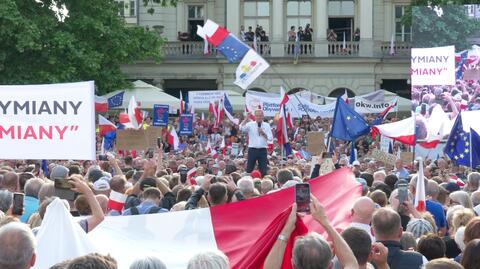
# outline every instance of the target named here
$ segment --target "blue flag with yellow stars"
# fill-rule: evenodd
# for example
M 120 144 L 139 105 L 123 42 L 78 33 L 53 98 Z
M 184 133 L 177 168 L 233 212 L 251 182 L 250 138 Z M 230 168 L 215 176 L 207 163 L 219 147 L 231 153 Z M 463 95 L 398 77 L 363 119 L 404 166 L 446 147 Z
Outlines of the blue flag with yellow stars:
M 464 131 L 463 127 L 461 114 L 459 114 L 455 122 L 446 144 L 444 151 L 447 156 L 457 165 L 470 166 L 471 151 L 472 147 L 470 139 L 470 133 Z M 472 164 L 478 163 L 478 159 L 473 161 L 472 157 Z M 477 147 L 479 142 L 474 141 Z
M 352 108 L 340 97 L 338 96 L 330 135 L 335 138 L 346 141 L 353 141 L 359 137 L 366 134 L 370 133 L 370 127 L 366 120 Z
M 250 49 L 250 47 L 249 47 L 232 34 L 229 34 L 218 46 L 217 48 L 227 59 L 229 63 L 232 63 L 240 61 Z

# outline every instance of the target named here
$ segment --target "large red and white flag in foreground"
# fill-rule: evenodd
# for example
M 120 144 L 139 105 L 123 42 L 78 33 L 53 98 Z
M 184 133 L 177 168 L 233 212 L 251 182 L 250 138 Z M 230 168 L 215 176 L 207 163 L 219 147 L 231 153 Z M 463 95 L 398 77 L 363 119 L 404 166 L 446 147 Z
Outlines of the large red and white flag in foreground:
M 102 253 L 109 253 L 117 260 L 120 268 L 128 268 L 132 261 L 139 256 L 153 255 L 159 257 L 170 268 L 185 268 L 189 259 L 194 255 L 200 252 L 219 249 L 229 257 L 233 269 L 260 268 L 269 250 L 275 241 L 288 217 L 288 209 L 294 201 L 294 188 L 291 187 L 268 195 L 244 201 L 208 208 L 186 211 L 134 216 L 108 217 L 87 236 Z M 324 206 L 330 221 L 339 230 L 345 229 L 351 220 L 351 208 L 356 198 L 361 196 L 361 189 L 349 169 L 339 169 L 334 172 L 310 181 L 311 192 L 315 195 Z M 321 226 L 313 220 L 311 216 L 305 216 L 303 220 L 308 230 L 323 233 Z
M 391 138 L 404 144 L 411 145 L 415 145 L 415 133 L 414 129 L 415 125 L 415 120 L 413 116 L 408 118 L 400 121 L 385 124 L 377 125 L 372 126 L 372 136 L 375 138 L 377 134 Z
M 421 157 L 417 159 L 419 167 L 417 174 L 416 190 L 415 199 L 415 204 L 414 204 L 417 210 L 417 211 L 424 212 L 426 211 L 426 198 L 425 183 L 424 179 L 423 162 L 422 158 Z

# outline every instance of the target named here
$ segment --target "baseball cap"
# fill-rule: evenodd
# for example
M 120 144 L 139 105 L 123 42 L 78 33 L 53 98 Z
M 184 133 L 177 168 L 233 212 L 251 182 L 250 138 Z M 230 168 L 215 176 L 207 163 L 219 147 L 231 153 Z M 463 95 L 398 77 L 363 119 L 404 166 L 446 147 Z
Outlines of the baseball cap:
M 140 190 L 142 190 L 142 191 L 147 188 L 152 187 L 157 187 L 156 182 L 156 180 L 152 178 L 148 177 L 146 178 L 144 178 L 140 183 Z
M 110 186 L 108 181 L 107 181 L 106 177 L 103 177 L 93 183 L 93 189 L 96 191 L 106 191 L 110 190 Z
M 352 164 L 352 166 L 359 166 L 360 164 L 361 163 L 357 160 L 355 160 Z
M 460 189 L 460 187 L 454 182 L 450 182 L 446 183 L 442 183 L 440 186 L 442 186 L 450 193 L 457 191 L 461 190 Z
M 92 168 L 88 173 L 88 180 L 91 182 L 95 182 L 99 179 L 104 176 L 104 172 L 103 174 L 102 170 L 96 168 Z
M 435 232 L 432 226 L 427 220 L 423 219 L 412 219 L 408 222 L 407 226 L 406 231 L 412 233 L 416 239 L 417 239 L 426 234 Z
M 69 171 L 70 170 L 66 167 L 61 165 L 56 165 L 52 170 L 51 174 L 50 175 L 50 179 L 53 180 L 56 178 L 60 178 L 64 179 L 68 177 Z

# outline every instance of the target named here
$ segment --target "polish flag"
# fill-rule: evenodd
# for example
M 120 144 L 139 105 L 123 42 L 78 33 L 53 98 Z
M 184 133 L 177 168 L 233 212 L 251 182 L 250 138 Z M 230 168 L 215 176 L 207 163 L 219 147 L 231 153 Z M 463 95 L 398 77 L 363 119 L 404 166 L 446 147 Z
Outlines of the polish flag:
M 451 176 L 450 177 L 450 182 L 452 182 L 456 184 L 456 185 L 460 187 L 464 187 L 465 185 L 465 181 L 464 183 L 461 179 L 454 175 L 453 175 Z
M 346 89 L 345 88 L 345 93 L 343 94 L 341 98 L 345 101 L 346 104 L 349 104 L 348 94 Z
M 285 94 L 283 87 L 281 87 L 280 90 L 281 99 L 279 117 L 276 130 L 277 140 L 278 144 L 283 147 L 284 145 L 285 144 L 289 142 L 287 131 L 287 123 L 286 106 L 289 100 L 289 96 Z
M 136 97 L 132 96 L 129 103 L 128 110 L 128 115 L 130 122 L 135 130 L 141 128 L 143 120 L 142 114 L 140 108 L 135 100 L 135 98 Z
M 418 178 L 417 179 L 415 191 L 416 191 L 415 196 L 415 206 L 417 211 L 421 212 L 425 212 L 426 210 L 426 202 L 425 185 L 423 167 L 423 160 L 420 156 L 417 160 L 419 164 L 419 169 L 417 173 Z
M 408 118 L 400 121 L 389 123 L 378 125 L 373 125 L 372 130 L 372 135 L 374 139 L 379 134 L 393 139 L 407 145 L 415 145 L 415 133 L 414 129 L 415 123 L 413 116 Z
M 108 102 L 107 98 L 95 95 L 95 112 L 100 113 L 104 113 L 108 112 Z
M 432 111 L 430 116 L 426 122 L 427 132 L 427 136 L 423 142 L 419 143 L 420 146 L 427 149 L 433 149 L 439 144 L 442 137 L 450 133 L 450 130 L 445 129 L 445 123 L 449 122 L 449 117 L 440 106 L 435 106 Z
M 179 139 L 176 131 L 174 127 L 172 126 L 170 126 L 170 130 L 167 135 L 167 140 L 169 144 L 169 145 L 173 146 L 173 149 L 176 150 L 178 149 L 179 143 Z
M 186 268 L 188 261 L 192 256 L 201 252 L 220 250 L 228 256 L 231 269 L 261 268 L 268 253 L 277 239 L 288 217 L 293 200 L 295 188 L 287 188 L 264 196 L 233 203 L 206 208 L 161 214 L 151 214 L 132 216 L 126 216 L 106 217 L 102 223 L 89 233 L 88 237 L 102 254 L 110 253 L 125 269 L 137 257 L 147 254 L 157 256 L 171 269 Z M 361 185 L 357 183 L 353 174 L 347 167 L 309 181 L 311 193 L 316 196 L 325 209 L 325 213 L 336 230 L 341 231 L 348 227 L 351 222 L 351 206 L 361 194 Z M 298 219 L 296 225 L 299 229 L 294 232 L 288 241 L 286 254 L 283 259 L 285 268 L 291 268 L 291 252 L 296 236 L 304 234 L 308 231 L 313 231 L 325 235 L 324 230 L 310 215 L 305 215 L 302 220 Z M 156 228 L 152 229 L 150 224 L 155 224 Z M 66 248 L 75 248 L 69 244 Z
M 222 99 L 215 103 L 215 104 L 214 108 L 216 112 L 214 113 L 215 117 L 215 122 L 214 126 L 217 127 L 219 126 L 223 119 L 225 113 L 224 112 L 223 103 L 223 99 Z
M 253 121 L 255 121 L 255 115 L 252 113 L 249 114 L 249 112 L 251 112 L 248 107 L 249 106 L 245 105 L 245 115 L 249 115 L 249 119 Z
M 292 150 L 294 155 L 297 159 L 302 159 L 300 160 L 304 159 L 304 158 L 300 152 L 295 150 Z
M 220 150 L 221 150 L 223 155 L 226 155 L 226 152 L 227 148 L 225 144 L 225 138 L 226 137 L 222 136 L 222 140 L 220 146 Z
M 207 154 L 210 154 L 212 151 L 211 142 L 210 144 L 210 140 L 209 138 L 206 146 L 206 150 Z
M 98 115 L 99 123 L 99 133 L 102 137 L 106 134 L 113 131 L 117 131 L 115 130 L 117 129 L 115 125 L 107 119 L 101 115 Z
M 187 172 L 187 181 L 188 181 L 190 185 L 195 185 L 197 184 L 195 180 L 194 179 L 195 175 L 196 177 L 197 168 L 195 167 L 191 169 Z
M 109 202 L 108 200 L 107 206 L 109 210 L 111 210 L 122 211 L 127 198 L 127 195 L 112 190 L 110 193 Z
M 211 44 L 217 47 L 229 34 L 229 32 L 225 28 L 220 26 L 216 23 L 210 20 L 207 20 L 203 27 L 203 32 L 206 37 L 207 41 Z

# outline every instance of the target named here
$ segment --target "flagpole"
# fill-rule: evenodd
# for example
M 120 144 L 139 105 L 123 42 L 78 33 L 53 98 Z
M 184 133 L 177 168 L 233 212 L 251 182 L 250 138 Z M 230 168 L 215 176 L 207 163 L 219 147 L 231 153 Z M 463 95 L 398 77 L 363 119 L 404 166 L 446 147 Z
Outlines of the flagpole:
M 469 151 L 470 163 L 470 168 L 473 173 L 472 153 L 472 130 L 470 127 L 469 137 L 470 145 L 469 143 L 469 147 L 470 153 Z

